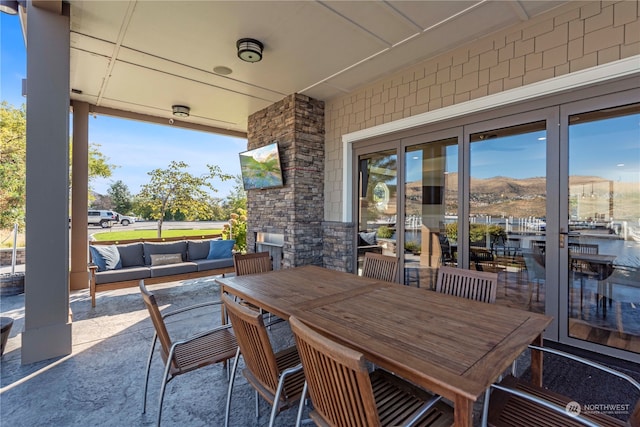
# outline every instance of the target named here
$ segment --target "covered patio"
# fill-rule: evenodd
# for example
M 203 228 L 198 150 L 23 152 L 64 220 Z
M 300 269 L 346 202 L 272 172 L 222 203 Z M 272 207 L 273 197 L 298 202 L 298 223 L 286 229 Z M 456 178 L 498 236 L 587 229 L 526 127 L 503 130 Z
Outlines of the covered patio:
M 20 360 L 20 332 L 24 322 L 24 295 L 3 297 L 1 316 L 11 316 L 17 319 L 2 360 L 2 375 L 0 384 L 2 424 L 16 426 L 52 425 L 69 427 L 93 425 L 108 426 L 138 426 L 155 425 L 158 393 L 162 368 L 159 359 L 152 366 L 147 414 L 142 414 L 144 370 L 153 328 L 137 288 L 99 293 L 97 308 L 90 309 L 88 290 L 73 291 L 69 302 L 74 313 L 73 348 L 69 355 L 23 366 Z M 224 421 L 224 407 L 227 389 L 227 372 L 222 366 L 214 365 L 178 377 L 169 383 L 164 400 L 162 426 L 201 426 L 222 425 Z M 545 361 L 545 385 L 563 393 L 570 394 L 585 402 L 629 402 L 638 397 L 610 376 L 549 357 Z M 170 310 L 219 298 L 219 289 L 213 277 L 150 287 L 156 295 L 163 310 Z M 232 403 L 230 426 L 265 426 L 269 416 L 269 407 L 262 400 L 259 420 L 254 417 L 254 391 L 238 372 Z M 219 321 L 219 312 L 203 312 L 200 316 L 181 320 L 186 322 L 182 327 L 168 326 L 171 332 L 183 336 Z M 291 344 L 292 337 L 286 322 L 272 326 L 271 334 L 276 346 Z M 636 364 L 605 358 L 607 364 L 640 380 L 640 370 Z M 296 413 L 294 409 L 281 413 L 276 419 L 276 426 L 294 426 Z M 529 356 L 526 352 L 518 360 L 519 373 L 528 377 Z M 480 426 L 481 402 L 474 406 L 474 426 Z M 592 358 L 598 360 L 597 355 L 587 354 Z
M 153 395 L 148 416 L 139 415 L 145 359 L 152 329 L 137 289 L 102 293 L 95 309 L 88 302 L 87 227 L 75 220 L 69 234 L 67 218 L 87 215 L 87 153 L 90 115 L 99 114 L 246 137 L 248 150 L 278 141 L 285 179 L 284 187 L 248 192 L 248 248 L 259 248 L 261 236 L 272 235 L 282 244 L 282 267 L 287 268 L 311 264 L 346 272 L 357 272 L 359 220 L 359 148 L 394 143 L 403 150 L 409 141 L 426 145 L 437 139 L 452 121 L 464 117 L 470 127 L 487 120 L 500 129 L 504 117 L 520 114 L 542 122 L 551 148 L 565 144 L 563 102 L 583 103 L 613 93 L 609 107 L 637 103 L 640 68 L 640 11 L 636 1 L 382 2 L 69 2 L 32 0 L 20 7 L 27 40 L 27 239 L 26 295 L 2 299 L 2 312 L 17 319 L 2 364 L 2 421 L 14 425 L 152 425 Z M 172 381 L 165 399 L 165 425 L 220 425 L 227 385 L 224 369 L 214 367 Z M 567 376 L 563 364 L 545 363 L 544 378 L 568 393 L 578 391 L 587 397 L 597 388 L 613 397 L 616 384 L 594 375 Z M 209 279 L 155 287 L 167 306 L 176 307 L 218 296 L 216 285 Z M 561 220 L 568 216 L 557 201 L 553 214 L 546 218 L 549 259 L 568 261 L 567 249 L 554 242 L 562 240 Z M 568 334 L 566 310 L 556 299 L 545 299 L 538 309 L 555 318 L 544 335 L 550 344 Z M 588 356 L 601 358 L 638 378 L 637 363 L 637 353 L 602 347 Z M 233 425 L 253 425 L 252 390 L 245 386 L 234 404 Z M 258 42 L 261 61 L 245 62 L 236 41 L 249 37 Z M 459 127 L 460 175 L 469 174 L 469 132 Z M 468 181 L 459 180 L 453 186 L 460 191 L 458 217 L 469 218 Z M 425 219 L 441 208 L 440 191 L 432 191 L 432 200 L 418 203 Z M 562 168 L 560 154 L 550 160 L 548 182 L 556 181 Z M 466 269 L 470 263 L 470 250 L 460 242 L 458 261 Z M 72 192 L 69 196 L 69 134 L 73 139 Z M 548 277 L 558 281 L 560 262 L 549 268 Z M 460 227 L 459 241 L 468 242 L 469 225 Z M 278 422 L 289 426 L 296 414 L 284 413 Z M 289 339 L 286 329 L 276 329 L 273 334 Z M 444 179 L 444 167 L 433 162 L 440 178 Z M 421 184 L 421 192 L 441 186 Z M 633 401 L 622 394 L 615 403 Z M 520 371 L 526 376 L 526 353 Z M 546 293 L 560 295 L 557 286 Z M 74 114 L 70 133 L 69 110 Z M 475 130 L 481 137 L 490 129 Z

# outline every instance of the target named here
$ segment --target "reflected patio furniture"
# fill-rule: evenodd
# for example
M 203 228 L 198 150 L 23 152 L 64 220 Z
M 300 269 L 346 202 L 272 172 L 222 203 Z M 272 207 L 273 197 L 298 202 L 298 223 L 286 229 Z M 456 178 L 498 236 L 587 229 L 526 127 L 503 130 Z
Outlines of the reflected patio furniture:
M 224 325 L 195 334 L 188 338 L 176 341 L 172 341 L 165 324 L 165 319 L 171 316 L 192 311 L 198 309 L 209 308 L 214 305 L 221 305 L 222 301 L 217 301 L 195 305 L 162 314 L 159 309 L 154 295 L 144 286 L 144 281 L 140 279 L 139 286 L 145 306 L 148 310 L 155 330 L 147 363 L 143 399 L 143 413 L 146 413 L 147 391 L 151 364 L 155 350 L 156 342 L 160 340 L 160 354 L 165 365 L 160 390 L 157 419 L 156 424 L 160 425 L 163 401 L 166 385 L 169 381 L 179 375 L 213 364 L 226 361 L 235 356 L 238 346 L 230 325 Z
M 571 397 L 558 394 L 546 388 L 533 385 L 529 382 L 508 375 L 500 383 L 492 385 L 485 393 L 483 412 L 483 425 L 494 427 L 511 425 L 519 427 L 540 426 L 543 419 L 545 426 L 572 427 L 583 426 L 640 426 L 640 399 L 630 406 L 630 418 L 626 421 L 595 411 L 580 410 L 580 406 Z M 608 373 L 627 381 L 630 388 L 634 388 L 640 393 L 640 383 L 628 375 L 592 361 L 554 349 L 530 345 L 531 349 L 563 357 Z M 622 407 L 626 405 L 622 402 L 615 402 Z
M 228 389 L 225 414 L 225 427 L 228 426 L 233 387 L 240 354 L 243 358 L 246 366 L 242 373 L 250 385 L 254 388 L 256 397 L 256 418 L 259 414 L 259 403 L 258 394 L 272 406 L 269 422 L 269 427 L 273 426 L 274 420 L 278 413 L 296 405 L 301 397 L 304 384 L 304 376 L 297 349 L 293 346 L 279 351 L 275 353 L 272 346 L 264 323 L 263 316 L 258 312 L 238 303 L 230 295 L 222 293 L 222 298 L 238 342 L 238 348 L 234 362 Z
M 397 257 L 373 253 L 374 252 L 366 252 L 364 259 L 362 276 L 390 282 L 397 282 L 397 278 L 399 265 L 399 261 Z
M 446 266 L 441 266 L 438 272 L 435 292 L 443 293 L 482 302 L 495 303 L 496 299 L 498 275 L 497 273 L 484 272 L 457 268 Z
M 307 379 L 304 394 L 308 390 L 314 407 L 309 416 L 319 426 L 411 426 L 416 425 L 438 427 L 450 426 L 453 422 L 453 409 L 441 401 L 441 397 L 430 393 L 380 368 L 369 372 L 368 363 L 363 354 L 326 337 L 311 328 L 292 315 L 289 319 Z M 297 426 L 300 422 L 304 400 L 301 400 L 298 416 Z
M 532 284 L 536 284 L 536 302 L 539 302 L 540 286 L 546 281 L 546 270 L 544 264 L 544 256 L 540 252 L 523 250 L 522 255 L 524 259 L 528 277 L 529 295 L 529 299 L 528 304 L 531 309 L 533 302 L 533 297 L 532 299 L 533 291 Z

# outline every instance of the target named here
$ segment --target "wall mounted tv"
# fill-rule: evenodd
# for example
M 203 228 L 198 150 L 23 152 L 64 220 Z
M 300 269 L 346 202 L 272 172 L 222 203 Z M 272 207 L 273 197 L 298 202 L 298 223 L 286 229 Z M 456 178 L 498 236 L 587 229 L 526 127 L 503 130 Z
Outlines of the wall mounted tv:
M 278 143 L 275 142 L 268 145 L 255 149 L 246 151 L 239 154 L 243 184 L 245 190 L 267 188 L 282 187 L 284 184 L 278 149 Z

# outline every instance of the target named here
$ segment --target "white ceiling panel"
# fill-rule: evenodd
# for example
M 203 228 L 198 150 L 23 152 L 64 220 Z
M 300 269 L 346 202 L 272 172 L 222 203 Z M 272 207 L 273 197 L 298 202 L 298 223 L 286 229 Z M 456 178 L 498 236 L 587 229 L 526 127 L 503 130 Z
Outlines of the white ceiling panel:
M 71 87 L 83 91 L 70 97 L 110 108 L 171 118 L 170 105 L 177 103 L 189 105 L 192 115 L 184 120 L 194 123 L 246 131 L 247 116 L 293 93 L 304 93 L 316 99 L 326 100 L 378 79 L 383 76 L 497 30 L 513 25 L 566 2 L 550 1 L 224 1 L 131 1 L 71 1 Z M 243 62 L 237 57 L 236 40 L 246 37 L 255 38 L 264 44 L 263 60 L 254 64 Z M 217 75 L 213 70 L 217 65 L 232 69 L 229 75 Z

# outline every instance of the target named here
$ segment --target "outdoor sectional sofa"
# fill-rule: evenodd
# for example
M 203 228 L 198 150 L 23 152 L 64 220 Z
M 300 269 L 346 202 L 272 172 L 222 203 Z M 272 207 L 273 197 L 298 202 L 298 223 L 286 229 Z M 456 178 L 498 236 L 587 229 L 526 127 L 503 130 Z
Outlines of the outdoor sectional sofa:
M 118 241 L 89 242 L 90 252 L 90 291 L 92 307 L 96 304 L 96 292 L 138 286 L 139 280 L 144 279 L 146 284 L 155 284 L 229 273 L 234 271 L 232 251 L 235 240 L 222 240 L 214 235 L 200 237 L 156 239 L 146 239 L 142 241 Z

